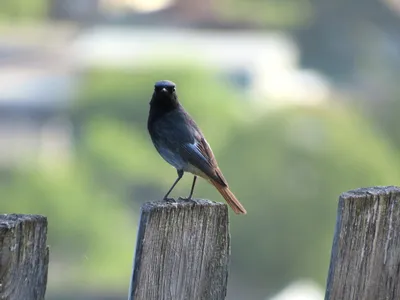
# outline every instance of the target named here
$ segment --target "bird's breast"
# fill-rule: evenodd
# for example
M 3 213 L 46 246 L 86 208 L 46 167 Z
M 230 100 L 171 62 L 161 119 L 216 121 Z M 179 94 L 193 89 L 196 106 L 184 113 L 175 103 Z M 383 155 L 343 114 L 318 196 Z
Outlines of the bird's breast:
M 169 148 L 159 144 L 155 143 L 154 142 L 155 147 L 163 159 L 168 162 L 168 163 L 174 167 L 179 170 L 181 170 L 185 169 L 186 163 L 180 155 L 180 154 L 169 149 Z
M 208 178 L 206 174 L 200 170 L 200 169 L 184 160 L 179 153 L 172 151 L 168 148 L 160 145 L 155 144 L 156 149 L 163 158 L 166 161 L 171 165 L 176 168 L 176 169 L 185 171 L 204 178 Z

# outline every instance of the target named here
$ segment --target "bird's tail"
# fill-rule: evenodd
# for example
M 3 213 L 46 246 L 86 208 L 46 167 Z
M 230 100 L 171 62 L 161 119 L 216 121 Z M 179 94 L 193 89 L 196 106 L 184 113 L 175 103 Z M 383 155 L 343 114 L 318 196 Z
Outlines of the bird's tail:
M 226 201 L 236 214 L 246 214 L 247 212 L 243 206 L 230 190 L 227 186 L 223 186 L 219 183 L 213 180 L 210 180 L 211 184 L 213 184 Z

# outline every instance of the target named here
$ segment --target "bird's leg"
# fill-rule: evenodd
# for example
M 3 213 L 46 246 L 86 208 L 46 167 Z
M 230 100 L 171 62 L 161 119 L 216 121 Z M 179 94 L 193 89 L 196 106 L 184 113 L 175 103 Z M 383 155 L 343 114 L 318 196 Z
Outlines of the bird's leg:
M 195 184 L 196 182 L 197 176 L 194 176 L 194 177 L 190 193 L 188 197 L 186 198 L 184 198 L 180 197 L 181 200 L 189 201 L 192 200 L 192 196 L 194 191 Z
M 190 193 L 188 197 L 188 200 L 191 200 L 193 194 L 196 181 L 197 177 L 198 176 L 194 176 L 194 177 Z
M 164 197 L 163 200 L 168 201 L 174 202 L 176 201 L 172 198 L 168 198 L 168 196 L 170 193 L 174 188 L 179 181 L 183 176 L 184 172 L 183 170 L 177 170 L 178 177 L 173 184 L 169 190 Z

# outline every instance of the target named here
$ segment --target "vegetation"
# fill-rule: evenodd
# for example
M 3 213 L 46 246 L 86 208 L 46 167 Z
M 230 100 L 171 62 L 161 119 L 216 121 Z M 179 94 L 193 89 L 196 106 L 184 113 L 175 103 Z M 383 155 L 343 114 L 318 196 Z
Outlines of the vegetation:
M 0 5 L 0 21 L 12 21 L 14 22 L 18 20 L 21 21 L 30 21 L 44 19 L 46 15 L 48 6 L 46 0 L 31 0 L 27 1 L 23 0 L 2 0 L 2 3 Z
M 175 171 L 161 159 L 153 148 L 146 131 L 148 104 L 154 81 L 166 77 L 178 83 L 178 91 L 184 105 L 199 123 L 207 137 L 233 190 L 246 207 L 249 214 L 245 218 L 231 217 L 231 228 L 233 247 L 232 271 L 249 287 L 262 283 L 266 290 L 273 291 L 299 276 L 311 277 L 324 284 L 327 272 L 338 196 L 341 192 L 362 186 L 392 184 L 399 182 L 398 155 L 385 140 L 380 137 L 362 117 L 350 109 L 339 105 L 322 107 L 297 108 L 259 113 L 260 107 L 239 98 L 233 87 L 218 85 L 213 74 L 196 68 L 183 68 L 167 73 L 165 69 L 138 70 L 134 72 L 97 70 L 84 74 L 81 92 L 70 113 L 75 129 L 75 155 L 73 160 L 49 169 L 36 164 L 2 176 L 0 182 L 3 193 L 2 211 L 45 214 L 49 219 L 49 242 L 52 253 L 52 267 L 49 280 L 55 284 L 62 268 L 63 285 L 68 284 L 127 290 L 131 267 L 139 205 L 144 201 L 159 198 L 175 179 Z M 220 197 L 205 181 L 200 181 L 194 195 L 222 201 Z M 186 175 L 175 191 L 175 196 L 187 194 L 192 176 Z
M 283 30 L 293 36 L 299 48 L 299 59 L 302 67 L 314 69 L 329 77 L 332 81 L 345 87 L 347 97 L 349 90 L 361 95 L 362 101 L 348 100 L 355 108 L 338 98 L 318 107 L 293 107 L 280 110 L 268 110 L 267 98 L 253 103 L 231 85 L 224 83 L 214 71 L 191 65 L 154 63 L 154 55 L 150 55 L 153 63 L 135 70 L 97 69 L 80 74 L 78 96 L 66 113 L 73 124 L 73 158 L 51 166 L 35 163 L 11 170 L 0 170 L 1 212 L 37 213 L 48 216 L 51 255 L 48 293 L 64 289 L 114 290 L 125 296 L 128 288 L 140 204 L 145 201 L 159 199 L 174 181 L 176 173 L 156 152 L 147 134 L 146 123 L 153 83 L 161 79 L 170 79 L 178 83 L 178 91 L 183 104 L 196 120 L 205 134 L 233 191 L 249 211 L 246 217 L 231 216 L 232 258 L 229 291 L 248 289 L 248 295 L 260 294 L 259 299 L 300 277 L 309 277 L 324 285 L 327 274 L 338 196 L 349 189 L 373 185 L 398 185 L 400 178 L 399 161 L 400 137 L 398 112 L 399 108 L 397 80 L 399 68 L 397 31 L 399 27 L 398 12 L 388 6 L 389 1 L 269 0 L 221 0 L 213 3 L 217 20 L 259 25 L 263 28 Z M 20 22 L 46 22 L 50 0 L 0 0 L 0 21 L 8 31 Z M 194 196 L 223 201 L 214 189 L 199 179 Z M 186 174 L 172 196 L 188 195 L 192 178 Z

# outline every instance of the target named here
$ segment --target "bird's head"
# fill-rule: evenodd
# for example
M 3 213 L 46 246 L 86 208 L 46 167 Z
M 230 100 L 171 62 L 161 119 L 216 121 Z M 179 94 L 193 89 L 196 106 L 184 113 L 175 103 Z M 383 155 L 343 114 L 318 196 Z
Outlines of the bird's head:
M 175 93 L 176 85 L 172 81 L 166 80 L 160 80 L 162 81 L 157 81 L 154 86 L 154 92 L 157 93 L 166 93 L 171 94 Z
M 154 86 L 154 90 L 150 104 L 152 106 L 157 106 L 161 108 L 163 108 L 167 110 L 172 109 L 178 106 L 179 104 L 176 92 L 176 85 L 172 81 L 166 80 L 160 80 L 162 81 L 157 81 Z

